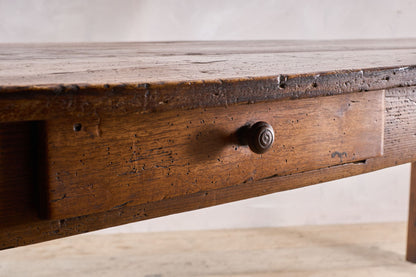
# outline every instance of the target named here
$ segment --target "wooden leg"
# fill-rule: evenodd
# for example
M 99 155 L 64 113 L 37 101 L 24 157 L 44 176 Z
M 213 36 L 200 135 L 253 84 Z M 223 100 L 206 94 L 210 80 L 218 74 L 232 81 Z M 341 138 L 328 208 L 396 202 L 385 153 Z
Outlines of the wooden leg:
M 416 162 L 411 163 L 411 169 L 410 192 L 409 210 L 408 225 L 408 230 L 407 247 L 407 251 L 406 258 L 408 262 L 416 263 Z

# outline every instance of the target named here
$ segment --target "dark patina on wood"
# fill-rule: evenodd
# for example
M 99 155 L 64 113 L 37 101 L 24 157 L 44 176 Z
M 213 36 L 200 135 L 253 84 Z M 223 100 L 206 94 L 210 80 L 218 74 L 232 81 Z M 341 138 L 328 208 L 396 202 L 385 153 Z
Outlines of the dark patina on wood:
M 0 149 L 1 153 L 0 204 L 0 248 L 8 248 L 76 234 L 126 223 L 219 204 L 314 184 L 358 174 L 416 160 L 414 152 L 416 127 L 413 123 L 416 112 L 416 40 L 390 41 L 298 42 L 219 42 L 9 45 L 0 45 L 0 50 L 7 58 L 0 61 Z M 276 131 L 276 141 L 270 151 L 262 155 L 252 154 L 247 147 L 240 147 L 233 133 L 251 121 L 270 121 Z M 11 170 L 10 159 L 22 162 Z
M 69 117 L 47 122 L 48 184 L 45 190 L 47 194 L 47 214 L 49 218 L 60 219 L 104 211 L 127 205 L 135 205 L 228 186 L 250 181 L 302 172 L 345 163 L 362 161 L 382 154 L 384 118 L 384 91 L 372 91 L 365 93 L 358 93 L 298 100 L 274 101 L 233 106 L 147 114 L 134 113 L 128 116 L 106 115 L 81 119 Z M 276 141 L 268 152 L 261 155 L 254 154 L 249 148 L 240 146 L 236 137 L 237 130 L 249 122 L 255 122 L 263 119 L 275 127 Z M 79 131 L 74 130 L 73 123 L 83 125 Z

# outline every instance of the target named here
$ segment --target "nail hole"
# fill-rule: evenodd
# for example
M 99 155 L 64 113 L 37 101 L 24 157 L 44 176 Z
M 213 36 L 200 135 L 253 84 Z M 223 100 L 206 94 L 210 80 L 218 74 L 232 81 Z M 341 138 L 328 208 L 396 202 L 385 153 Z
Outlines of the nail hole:
M 82 129 L 82 125 L 79 123 L 77 123 L 73 125 L 73 130 L 76 132 L 80 131 Z

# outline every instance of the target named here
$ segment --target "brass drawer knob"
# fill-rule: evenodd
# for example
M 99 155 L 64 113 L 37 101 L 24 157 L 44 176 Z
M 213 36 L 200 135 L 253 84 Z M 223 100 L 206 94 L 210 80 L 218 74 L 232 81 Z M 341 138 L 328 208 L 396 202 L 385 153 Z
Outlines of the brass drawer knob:
M 251 150 L 255 153 L 260 154 L 264 153 L 270 149 L 274 141 L 274 131 L 271 125 L 265 122 L 260 121 L 250 126 L 246 125 L 240 128 L 237 132 L 238 137 L 240 144 L 244 145 L 248 145 Z

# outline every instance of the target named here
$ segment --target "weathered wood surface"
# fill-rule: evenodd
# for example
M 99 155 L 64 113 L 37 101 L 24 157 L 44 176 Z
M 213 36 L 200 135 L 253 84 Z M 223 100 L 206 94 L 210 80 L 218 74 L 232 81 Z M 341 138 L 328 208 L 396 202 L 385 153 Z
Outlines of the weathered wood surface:
M 60 219 L 105 211 L 128 205 L 133 206 L 180 196 L 278 176 L 282 176 L 350 162 L 364 162 L 368 158 L 382 155 L 384 123 L 384 91 L 367 92 L 297 100 L 278 101 L 181 111 L 175 111 L 153 114 L 108 115 L 104 114 L 90 118 L 63 118 L 47 122 L 48 184 L 46 189 L 48 202 L 48 218 Z M 239 146 L 235 131 L 249 122 L 254 123 L 258 121 L 265 121 L 272 125 L 275 131 L 275 142 L 269 151 L 261 155 L 254 154 L 248 147 Z M 82 126 L 78 132 L 73 130 L 74 123 Z
M 370 158 L 363 163 L 349 163 L 341 165 L 337 165 L 321 169 L 264 179 L 259 181 L 245 182 L 227 187 L 193 193 L 168 199 L 132 206 L 127 205 L 113 210 L 95 214 L 59 220 L 42 220 L 36 217 L 27 217 L 25 223 L 6 225 L 1 228 L 0 237 L 0 248 L 8 248 L 86 232 L 98 229 L 151 218 L 210 206 L 280 191 L 287 190 L 372 171 L 399 164 L 415 161 L 416 157 L 414 150 L 416 146 L 416 126 L 414 122 L 416 118 L 416 87 L 386 90 L 385 99 L 385 119 L 384 142 L 384 153 L 382 157 Z
M 179 82 L 272 76 L 280 74 L 288 74 L 293 75 L 316 72 L 324 72 L 342 70 L 359 70 L 365 68 L 391 67 L 416 64 L 416 40 L 325 41 L 245 41 L 223 42 L 167 42 L 145 43 L 106 43 L 74 44 L 6 44 L 0 45 L 1 58 L 0 63 L 0 86 L 20 86 L 74 84 L 88 83 L 101 85 L 105 82 L 114 84 L 129 83 Z
M 385 41 L 293 42 L 210 42 L 54 44 L 0 44 L 0 122 L 6 126 L 23 126 L 19 132 L 0 133 L 8 149 L 0 147 L 2 172 L 0 193 L 0 248 L 7 248 L 80 233 L 139 220 L 195 209 L 318 183 L 371 171 L 398 164 L 416 161 L 416 127 L 413 122 L 416 116 L 416 40 L 391 40 Z M 258 156 L 226 139 L 241 125 L 252 120 L 278 120 L 267 112 L 269 108 L 280 113 L 280 104 L 288 110 L 286 120 L 297 120 L 292 129 L 278 124 L 276 151 Z M 335 149 L 316 148 L 308 154 L 300 155 L 279 143 L 279 133 L 289 135 L 318 136 L 308 125 L 316 126 L 315 132 L 336 129 L 335 133 L 326 133 L 315 141 L 322 140 Z M 372 105 L 355 102 L 352 109 L 355 115 L 336 117 L 334 125 L 329 120 L 339 109 L 325 99 L 351 99 L 355 97 L 371 98 Z M 364 131 L 363 139 L 376 148 L 358 150 L 357 158 L 348 154 L 353 152 L 341 138 Z M 114 169 L 114 176 L 101 175 L 107 180 L 99 185 L 90 173 Z M 320 126 L 306 118 L 304 112 L 309 109 L 313 115 L 327 115 Z M 382 96 L 380 91 L 386 89 L 384 121 L 379 122 Z M 209 140 L 212 136 L 230 144 L 224 149 Z M 199 154 L 194 146 L 199 131 L 203 154 Z M 188 160 L 179 159 L 179 153 L 172 147 L 178 143 Z M 38 211 L 44 211 L 58 220 L 41 219 Z M 22 160 L 22 164 L 9 171 L 11 159 Z M 297 103 L 309 103 L 291 118 Z M 279 162 L 279 166 L 265 163 L 268 155 Z M 187 119 L 193 123 L 189 131 L 181 131 Z M 143 153 L 152 149 L 160 163 Z M 244 168 L 231 167 L 238 158 Z M 384 122 L 384 135 L 370 136 L 383 128 Z M 92 205 L 79 208 L 74 203 L 87 203 Z M 170 136 L 165 136 L 162 130 L 165 123 Z M 215 160 L 206 153 L 215 149 Z M 306 145 L 296 144 L 296 149 L 308 149 Z M 355 126 L 352 122 L 358 118 L 364 122 Z M 160 147 L 170 148 L 166 153 L 159 153 Z M 215 119 L 218 129 L 208 127 Z M 262 166 L 254 173 L 253 168 L 260 162 Z M 337 122 L 337 118 L 346 118 L 349 122 Z M 191 135 L 190 143 L 185 142 L 186 134 Z M 145 125 L 157 121 L 153 129 Z M 190 169 L 189 177 L 185 173 L 184 169 Z M 180 178 L 186 186 L 178 185 Z M 140 170 L 148 175 L 137 175 Z M 225 118 L 224 112 L 234 119 Z M 121 202 L 124 196 L 132 197 Z M 34 136 L 36 144 L 30 144 Z M 102 200 L 99 205 L 94 199 Z M 142 142 L 146 149 L 140 149 Z
M 169 110 L 232 105 L 230 104 L 319 96 L 416 85 L 416 40 L 306 42 L 211 42 L 68 44 L 1 44 L 0 50 L 0 121 L 46 120 L 62 116 L 91 116 L 105 112 L 122 112 L 126 114 L 140 111 L 144 113 Z

